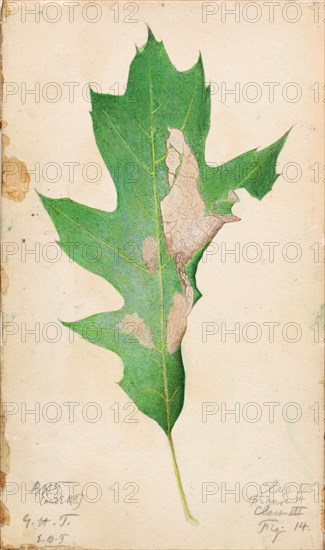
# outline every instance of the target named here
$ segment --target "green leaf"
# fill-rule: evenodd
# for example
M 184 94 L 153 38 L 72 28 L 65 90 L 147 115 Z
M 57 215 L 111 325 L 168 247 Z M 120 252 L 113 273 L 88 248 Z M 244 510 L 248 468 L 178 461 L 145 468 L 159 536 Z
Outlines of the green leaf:
M 224 223 L 240 220 L 231 211 L 238 198 L 233 190 L 244 187 L 253 197 L 261 199 L 272 187 L 277 178 L 276 161 L 288 134 L 260 152 L 254 149 L 219 167 L 208 166 L 205 161 L 205 144 L 210 124 L 210 89 L 206 86 L 201 56 L 190 70 L 179 72 L 171 63 L 162 43 L 156 41 L 150 30 L 145 47 L 138 48 L 131 64 L 126 93 L 121 96 L 91 92 L 93 130 L 98 148 L 116 186 L 118 202 L 117 210 L 110 213 L 87 207 L 70 200 L 40 197 L 59 234 L 61 248 L 78 264 L 104 278 L 118 290 L 124 299 L 124 307 L 118 311 L 99 313 L 85 319 L 65 324 L 89 341 L 117 353 L 124 362 L 124 375 L 119 384 L 144 414 L 155 420 L 167 435 L 171 449 L 176 476 L 186 516 L 192 520 L 179 475 L 171 433 L 184 403 L 184 370 L 180 345 L 186 329 L 187 317 L 193 305 L 201 296 L 195 281 L 196 269 L 205 249 Z
M 200 191 L 205 201 L 207 208 L 213 207 L 218 201 L 230 204 L 231 207 L 234 202 L 226 200 L 230 191 L 241 188 L 245 189 L 254 197 L 261 200 L 272 188 L 279 175 L 276 171 L 276 166 L 278 157 L 289 134 L 290 130 L 279 139 L 271 145 L 259 151 L 254 149 L 245 153 L 218 167 L 205 166 L 205 181 L 201 185 Z

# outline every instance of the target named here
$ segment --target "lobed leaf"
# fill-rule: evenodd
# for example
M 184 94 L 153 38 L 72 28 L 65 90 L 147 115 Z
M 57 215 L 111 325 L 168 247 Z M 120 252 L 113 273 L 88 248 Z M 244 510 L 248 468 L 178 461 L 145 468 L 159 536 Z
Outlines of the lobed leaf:
M 118 202 L 117 209 L 110 214 L 69 200 L 40 197 L 59 234 L 61 248 L 81 266 L 111 283 L 124 297 L 124 307 L 118 311 L 102 313 L 71 323 L 64 323 L 85 339 L 118 354 L 124 362 L 124 373 L 120 385 L 143 413 L 156 421 L 169 437 L 183 406 L 185 377 L 180 344 L 186 330 L 188 313 L 201 295 L 195 281 L 197 267 L 204 251 L 225 222 L 240 220 L 231 213 L 237 199 L 235 189 L 244 188 L 255 198 L 262 199 L 271 189 L 277 178 L 276 163 L 288 133 L 273 144 L 261 150 L 253 149 L 219 167 L 208 166 L 205 161 L 205 144 L 210 125 L 210 88 L 206 86 L 201 56 L 191 69 L 181 72 L 173 66 L 162 43 L 157 41 L 150 30 L 145 47 L 138 48 L 130 67 L 126 93 L 120 96 L 91 92 L 93 130 L 98 148 L 116 186 Z

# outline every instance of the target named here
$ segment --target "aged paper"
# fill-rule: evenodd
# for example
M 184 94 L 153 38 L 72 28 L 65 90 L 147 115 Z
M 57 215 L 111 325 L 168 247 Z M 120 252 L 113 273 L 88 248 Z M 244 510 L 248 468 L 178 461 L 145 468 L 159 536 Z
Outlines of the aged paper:
M 323 78 L 324 5 L 320 2 L 198 2 L 15 1 L 2 5 L 2 149 L 3 170 L 2 209 L 3 418 L 2 427 L 2 548 L 40 548 L 208 550 L 318 550 L 322 549 L 323 407 L 323 305 L 322 184 L 324 175 Z M 53 198 L 67 198 L 106 212 L 116 209 L 116 189 L 95 142 L 90 113 L 89 85 L 94 91 L 119 95 L 125 91 L 130 64 L 137 50 L 147 42 L 148 28 L 164 46 L 178 72 L 192 68 L 201 52 L 206 84 L 211 86 L 211 124 L 205 151 L 206 162 L 217 166 L 247 151 L 272 144 L 293 127 L 278 158 L 277 172 L 281 175 L 261 202 L 240 188 L 232 213 L 242 221 L 226 224 L 204 253 L 197 274 L 197 286 L 203 296 L 189 314 L 182 349 L 186 378 L 184 407 L 172 433 L 188 505 L 199 524 L 185 522 L 166 436 L 157 423 L 141 412 L 117 383 L 123 376 L 123 363 L 117 354 L 91 343 L 61 324 L 60 320 L 76 321 L 97 313 L 121 309 L 124 299 L 114 286 L 71 260 L 58 246 L 58 234 L 37 193 Z M 155 241 L 148 241 L 142 257 L 154 272 Z M 151 347 L 147 327 L 142 325 L 142 339 Z

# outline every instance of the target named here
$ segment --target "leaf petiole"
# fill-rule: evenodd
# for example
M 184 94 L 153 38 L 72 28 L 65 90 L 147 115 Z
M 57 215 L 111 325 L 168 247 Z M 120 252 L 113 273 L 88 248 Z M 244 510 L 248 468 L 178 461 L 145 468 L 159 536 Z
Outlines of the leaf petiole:
M 186 520 L 190 523 L 194 525 L 198 525 L 200 523 L 192 515 L 189 508 L 184 490 L 177 461 L 175 451 L 174 445 L 171 433 L 168 434 L 168 439 L 171 452 L 174 470 L 178 488 L 180 495 L 184 513 Z

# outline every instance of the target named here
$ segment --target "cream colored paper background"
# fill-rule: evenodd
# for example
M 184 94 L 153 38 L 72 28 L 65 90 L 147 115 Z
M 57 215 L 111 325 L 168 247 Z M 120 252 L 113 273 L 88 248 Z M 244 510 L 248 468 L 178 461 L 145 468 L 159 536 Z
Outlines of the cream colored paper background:
M 322 402 L 321 345 L 313 343 L 312 327 L 321 303 L 321 264 L 313 262 L 313 252 L 308 248 L 321 239 L 321 184 L 313 182 L 310 167 L 317 161 L 322 167 L 322 102 L 314 102 L 310 86 L 322 80 L 322 25 L 314 22 L 309 3 L 300 3 L 303 15 L 299 22 L 291 25 L 278 15 L 271 24 L 264 15 L 259 23 L 235 22 L 231 17 L 223 24 L 217 14 L 202 22 L 200 2 L 138 2 L 137 23 L 114 22 L 114 12 L 102 1 L 102 18 L 94 25 L 82 19 L 80 6 L 75 9 L 75 22 L 69 23 L 67 14 L 55 25 L 29 17 L 24 24 L 15 13 L 4 23 L 3 66 L 5 81 L 31 84 L 61 83 L 64 97 L 56 103 L 28 99 L 23 103 L 19 92 L 2 105 L 11 143 L 6 152 L 26 161 L 28 169 L 51 162 L 97 162 L 104 171 L 99 183 L 91 184 L 80 177 L 70 184 L 65 170 L 60 182 L 51 184 L 32 175 L 31 189 L 21 204 L 3 199 L 3 241 L 21 243 L 24 238 L 28 249 L 57 240 L 57 235 L 34 190 L 53 197 L 68 197 L 91 206 L 109 210 L 116 208 L 115 189 L 97 149 L 92 132 L 89 103 L 82 97 L 81 88 L 94 81 L 106 91 L 118 81 L 122 93 L 136 45 L 145 44 L 148 23 L 157 38 L 162 39 L 174 65 L 181 71 L 192 66 L 201 50 L 207 82 L 227 83 L 268 82 L 298 82 L 304 92 L 301 101 L 287 103 L 278 91 L 272 104 L 265 93 L 258 103 L 221 101 L 218 92 L 212 96 L 211 128 L 206 146 L 206 160 L 220 163 L 256 146 L 267 146 L 295 125 L 280 157 L 280 168 L 292 161 L 302 166 L 302 177 L 294 184 L 279 178 L 272 191 L 260 203 L 241 190 L 235 212 L 243 221 L 223 227 L 215 243 L 280 242 L 280 252 L 285 243 L 296 242 L 303 248 L 302 260 L 290 264 L 277 252 L 274 264 L 264 257 L 258 263 L 222 261 L 218 252 L 199 266 L 197 281 L 203 296 L 191 314 L 183 346 L 187 378 L 184 410 L 174 429 L 175 445 L 190 506 L 201 525 L 194 527 L 185 524 L 175 482 L 166 437 L 153 421 L 138 413 L 139 423 L 114 422 L 110 406 L 119 402 L 121 410 L 129 400 L 115 383 L 121 378 L 122 364 L 116 355 L 77 338 L 71 344 L 65 331 L 57 343 L 9 336 L 5 348 L 4 400 L 19 404 L 58 402 L 100 403 L 104 417 L 94 425 L 82 419 L 79 406 L 76 423 L 69 423 L 66 412 L 58 423 L 22 421 L 19 414 L 9 416 L 5 432 L 11 448 L 9 482 L 33 484 L 60 480 L 100 484 L 103 494 L 98 503 L 83 502 L 67 531 L 55 527 L 42 531 L 47 534 L 70 533 L 65 544 L 94 549 L 262 549 L 321 549 L 320 504 L 310 502 L 304 519 L 311 529 L 301 534 L 286 532 L 273 544 L 269 533 L 258 534 L 257 520 L 246 500 L 221 502 L 217 494 L 203 504 L 201 494 L 203 481 L 228 484 L 271 481 L 322 484 L 322 424 L 314 422 L 310 405 Z M 5 265 L 11 283 L 4 304 L 4 319 L 28 326 L 77 319 L 97 312 L 119 308 L 123 300 L 109 284 L 63 257 L 54 263 L 14 254 Z M 293 345 L 280 338 L 268 343 L 265 331 L 260 343 L 234 342 L 232 338 L 221 344 L 218 334 L 202 343 L 202 322 L 229 323 L 299 322 L 304 332 L 301 341 Z M 286 423 L 279 413 L 272 425 L 263 417 L 259 423 L 221 421 L 219 414 L 202 423 L 202 402 L 226 402 L 228 406 L 256 402 L 299 402 L 304 414 L 298 423 Z M 54 517 L 71 511 L 71 506 L 40 506 L 29 496 L 24 504 L 18 494 L 7 499 L 12 523 L 3 529 L 4 545 L 36 544 L 38 529 L 25 527 L 22 517 Z M 122 487 L 130 481 L 139 484 L 138 504 L 114 503 L 111 487 L 116 482 Z M 70 104 L 64 82 L 80 83 Z

